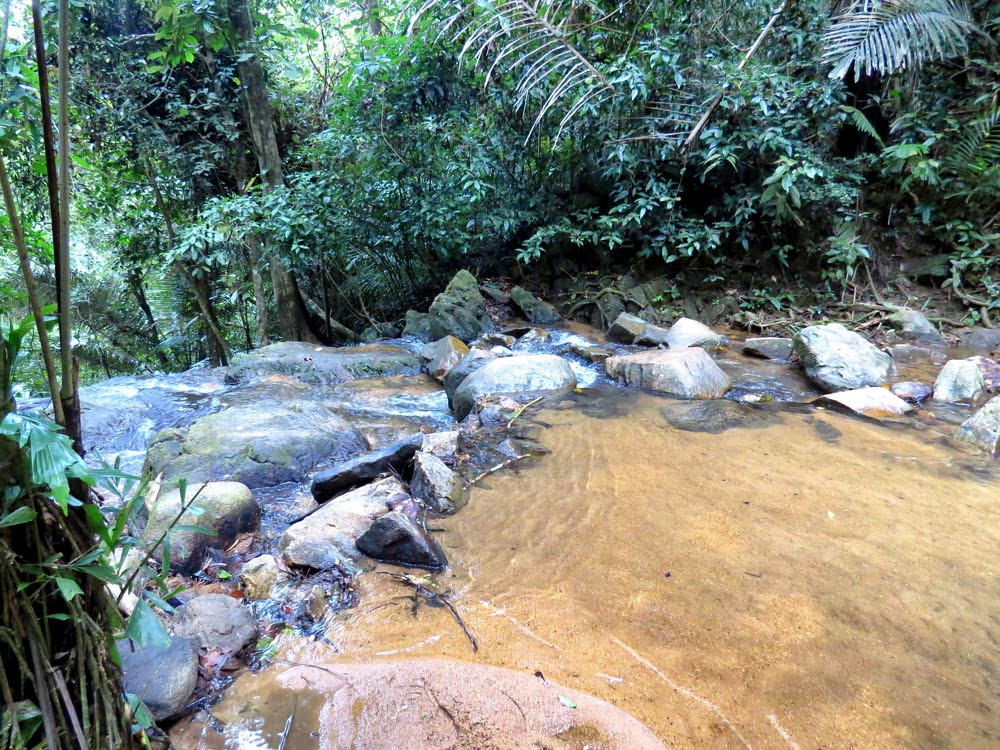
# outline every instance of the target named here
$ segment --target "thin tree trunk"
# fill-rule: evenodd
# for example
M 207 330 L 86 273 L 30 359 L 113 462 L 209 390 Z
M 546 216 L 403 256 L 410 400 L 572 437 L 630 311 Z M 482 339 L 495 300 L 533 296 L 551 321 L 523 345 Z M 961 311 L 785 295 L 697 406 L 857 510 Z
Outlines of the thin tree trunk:
M 53 131 L 50 88 L 40 0 L 32 0 L 31 6 L 36 62 L 38 72 L 40 105 L 42 121 L 43 143 L 46 168 L 48 195 L 51 221 L 52 245 L 54 249 L 61 247 L 60 230 L 60 199 L 55 148 L 56 137 Z M 58 264 L 55 268 L 57 289 L 61 286 L 60 270 Z
M 245 89 L 248 116 L 252 138 L 265 190 L 269 191 L 284 185 L 282 162 L 277 140 L 271 105 L 268 96 L 265 72 L 259 58 L 252 52 L 255 42 L 252 20 L 247 0 L 230 0 L 229 15 L 237 39 L 244 48 L 238 65 L 241 80 Z M 318 343 L 318 339 L 310 328 L 304 305 L 294 276 L 277 255 L 271 254 L 270 269 L 280 328 L 284 338 Z
M 256 309 L 256 332 L 257 346 L 261 347 L 269 345 L 268 328 L 268 316 L 266 292 L 261 267 L 263 249 L 261 248 L 258 238 L 252 234 L 247 237 L 248 252 Z
M 156 350 L 157 357 L 161 364 L 165 368 L 169 367 L 169 360 L 164 351 L 160 348 L 162 340 L 158 327 L 147 298 L 143 284 L 142 274 L 134 267 L 129 270 L 127 278 L 128 285 L 139 307 L 146 319 L 152 341 Z

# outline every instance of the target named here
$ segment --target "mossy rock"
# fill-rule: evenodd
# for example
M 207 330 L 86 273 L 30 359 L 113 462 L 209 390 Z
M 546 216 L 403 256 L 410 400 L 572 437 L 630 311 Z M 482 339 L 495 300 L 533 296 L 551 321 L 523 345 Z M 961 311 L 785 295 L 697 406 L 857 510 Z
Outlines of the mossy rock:
M 478 283 L 472 274 L 463 269 L 456 274 L 443 292 L 436 297 L 429 310 L 429 334 L 431 340 L 437 340 L 450 335 L 467 342 L 479 336 L 490 327 L 491 323 L 487 313 L 485 301 L 479 290 Z

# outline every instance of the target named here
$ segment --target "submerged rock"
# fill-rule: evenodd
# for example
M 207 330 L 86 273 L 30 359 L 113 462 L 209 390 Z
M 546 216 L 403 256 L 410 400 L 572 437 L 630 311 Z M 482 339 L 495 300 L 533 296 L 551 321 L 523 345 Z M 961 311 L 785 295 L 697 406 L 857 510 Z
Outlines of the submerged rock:
M 613 341 L 629 344 L 633 343 L 638 336 L 642 333 L 647 324 L 645 320 L 634 315 L 623 312 L 616 317 L 613 322 L 607 333 L 608 338 Z
M 204 594 L 175 609 L 172 625 L 175 634 L 184 637 L 194 639 L 202 649 L 212 649 L 216 648 L 236 654 L 257 637 L 256 623 L 250 610 L 234 598 L 224 594 Z
M 382 449 L 369 452 L 338 464 L 314 475 L 311 490 L 313 497 L 319 502 L 325 502 L 338 494 L 356 486 L 369 482 L 382 474 L 391 471 L 400 475 L 422 445 L 423 439 L 422 433 L 414 433 Z
M 1000 396 L 995 396 L 956 429 L 955 438 L 973 444 L 990 453 L 996 453 L 1000 447 Z
M 793 352 L 793 342 L 791 338 L 779 337 L 756 337 L 749 338 L 744 342 L 743 353 L 748 355 L 767 359 L 780 360 L 788 360 Z
M 252 559 L 245 563 L 240 573 L 241 587 L 249 601 L 256 601 L 271 598 L 273 590 L 280 580 L 286 576 L 281 569 L 273 555 L 265 554 Z
M 542 354 L 509 357 L 495 360 L 478 369 L 464 380 L 455 392 L 451 402 L 457 421 L 463 420 L 472 410 L 476 400 L 488 396 L 504 396 L 521 399 L 531 399 L 539 396 L 560 395 L 572 391 L 576 386 L 576 377 L 568 362 L 557 355 Z
M 183 477 L 190 483 L 223 480 L 239 481 L 253 489 L 304 479 L 314 467 L 330 460 L 342 460 L 367 450 L 368 443 L 364 436 L 334 412 L 318 404 L 283 405 L 271 400 L 249 406 L 234 407 L 199 419 L 187 429 L 163 430 L 154 437 L 147 452 L 144 470 L 154 476 L 162 472 L 164 481 L 171 482 Z
M 614 350 L 608 347 L 596 345 L 589 345 L 574 343 L 567 346 L 567 351 L 580 357 L 590 362 L 599 363 L 603 362 L 610 357 L 614 355 Z
M 891 357 L 878 349 L 860 335 L 836 323 L 806 327 L 793 338 L 795 352 L 802 362 L 808 376 L 825 391 L 829 392 L 884 385 L 893 370 Z
M 904 400 L 911 403 L 922 403 L 933 396 L 933 388 L 924 383 L 909 381 L 904 381 L 893 384 L 890 389 L 891 393 Z
M 387 345 L 372 345 L 336 348 L 298 342 L 285 341 L 260 348 L 244 356 L 226 372 L 226 383 L 238 383 L 275 373 L 291 375 L 303 382 L 313 385 L 334 385 L 357 378 L 380 377 L 420 373 L 420 364 L 412 353 L 398 347 Z
M 456 273 L 444 291 L 436 297 L 429 309 L 429 332 L 432 340 L 438 339 L 451 335 L 463 341 L 470 341 L 476 338 L 490 326 L 485 301 L 479 290 L 477 281 L 471 273 L 464 269 Z
M 515 286 L 511 291 L 510 296 L 511 301 L 523 312 L 525 319 L 532 323 L 539 324 L 549 324 L 561 321 L 561 317 L 554 307 L 519 286 Z
M 686 431 L 718 434 L 731 429 L 759 429 L 781 423 L 780 417 L 772 411 L 728 400 L 708 400 L 693 402 L 688 401 L 672 402 L 663 407 L 662 412 L 668 423 L 674 428 Z
M 947 403 L 973 402 L 985 392 L 985 381 L 982 373 L 977 363 L 969 360 L 950 360 L 943 367 L 935 380 L 933 396 L 934 400 Z
M 453 514 L 467 504 L 469 497 L 469 491 L 462 479 L 437 456 L 422 451 L 417 453 L 414 459 L 414 470 L 410 488 L 412 495 L 423 502 L 426 506 L 437 513 L 444 515 Z
M 723 347 L 728 343 L 726 339 L 701 322 L 683 316 L 671 325 L 667 339 L 667 343 L 671 349 L 679 349 L 689 347 L 698 347 L 709 350 L 715 350 Z
M 912 410 L 913 406 L 884 388 L 870 387 L 832 393 L 817 399 L 816 403 L 842 408 L 861 415 L 873 418 L 882 418 L 902 415 Z
M 188 485 L 185 495 L 185 505 L 190 508 L 178 519 L 181 509 L 181 496 L 179 490 L 169 491 L 148 500 L 144 511 L 145 523 L 140 526 L 141 535 L 147 543 L 154 544 L 168 531 L 170 542 L 170 569 L 187 576 L 200 569 L 206 548 L 210 545 L 227 546 L 241 533 L 256 529 L 259 516 L 259 509 L 249 488 L 239 482 L 213 482 L 202 485 Z M 161 560 L 162 548 L 158 547 L 154 552 L 156 559 Z
M 357 548 L 366 555 L 376 560 L 395 564 L 433 569 L 439 569 L 447 566 L 447 559 L 443 550 L 421 525 L 408 515 L 398 511 L 393 511 L 374 521 L 369 528 L 356 542 Z
M 283 558 L 292 565 L 325 570 L 341 567 L 348 573 L 356 572 L 359 557 L 355 542 L 370 526 L 373 520 L 385 514 L 392 503 L 410 497 L 403 484 L 393 476 L 354 490 L 329 501 L 305 518 L 289 526 L 279 541 L 278 548 Z
M 199 659 L 199 647 L 196 641 L 189 638 L 173 636 L 168 647 L 149 646 L 135 648 L 130 640 L 118 640 L 118 649 L 121 659 L 124 691 L 135 695 L 144 702 L 156 721 L 163 721 L 181 715 L 187 707 L 197 683 Z
M 420 357 L 426 364 L 427 371 L 433 377 L 442 381 L 448 370 L 452 368 L 470 351 L 468 346 L 453 336 L 447 336 L 437 341 L 427 344 L 421 352 Z
M 906 308 L 900 309 L 888 316 L 888 322 L 895 328 L 903 338 L 931 343 L 943 343 L 944 339 L 938 330 L 922 312 Z
M 658 392 L 672 394 L 686 398 L 709 399 L 720 399 L 733 387 L 730 379 L 702 348 L 686 348 L 675 350 L 659 350 L 612 357 L 604 361 L 608 375 L 627 384 Z

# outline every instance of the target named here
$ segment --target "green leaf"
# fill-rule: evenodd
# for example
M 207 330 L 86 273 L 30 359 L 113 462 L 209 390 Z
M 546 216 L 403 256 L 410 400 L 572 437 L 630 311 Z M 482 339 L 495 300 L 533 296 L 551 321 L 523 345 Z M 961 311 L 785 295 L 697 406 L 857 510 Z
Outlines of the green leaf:
M 558 695 L 558 699 L 563 706 L 573 709 L 577 708 L 577 704 L 570 699 L 566 696 L 562 695 Z
M 217 577 L 220 580 L 227 580 L 232 578 L 232 574 L 225 570 L 219 570 Z
M 131 710 L 134 723 L 142 729 L 148 729 L 153 726 L 154 722 L 153 717 L 147 707 L 139 697 L 131 693 L 126 693 L 126 699 Z
M 36 512 L 30 508 L 23 506 L 0 517 L 0 527 L 7 527 L 27 523 L 33 520 L 36 516 Z
M 170 644 L 170 639 L 162 623 L 150 606 L 145 600 L 140 599 L 128 620 L 124 633 L 124 637 L 134 641 L 138 647 L 149 646 L 167 648 Z
M 70 601 L 76 596 L 84 593 L 81 587 L 72 579 L 56 576 L 54 580 L 65 600 Z

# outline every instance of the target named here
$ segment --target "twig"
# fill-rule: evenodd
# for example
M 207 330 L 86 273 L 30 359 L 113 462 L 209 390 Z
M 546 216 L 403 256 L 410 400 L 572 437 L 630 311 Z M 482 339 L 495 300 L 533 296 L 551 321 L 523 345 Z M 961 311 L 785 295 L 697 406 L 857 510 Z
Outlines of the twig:
M 523 405 L 519 408 L 511 419 L 507 422 L 507 429 L 511 428 L 513 424 L 527 408 L 541 401 L 544 397 L 540 396 Z
M 501 470 L 514 463 L 529 456 L 527 454 L 523 454 L 514 457 L 495 466 L 478 475 L 470 481 L 470 485 L 474 484 L 486 477 Z
M 296 696 L 293 703 L 293 707 L 291 712 L 287 718 L 282 732 L 280 736 L 280 741 L 278 746 L 278 750 L 285 750 L 286 745 L 290 730 L 297 706 L 298 697 Z
M 89 746 L 85 737 L 78 714 L 74 706 L 64 678 L 60 671 L 50 666 L 49 670 L 52 675 L 57 688 L 58 692 L 62 699 L 74 733 L 81 750 L 89 750 Z
M 413 587 L 415 594 L 442 604 L 447 607 L 471 644 L 473 651 L 478 651 L 477 641 L 468 629 L 457 610 L 448 599 L 446 595 L 427 588 L 420 580 L 408 575 L 388 572 L 382 573 L 406 585 Z

